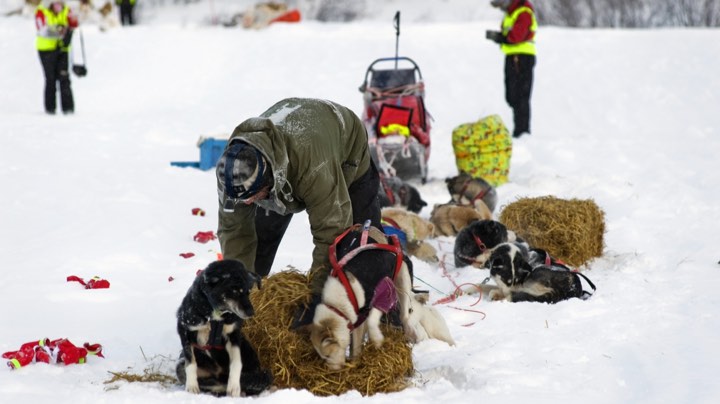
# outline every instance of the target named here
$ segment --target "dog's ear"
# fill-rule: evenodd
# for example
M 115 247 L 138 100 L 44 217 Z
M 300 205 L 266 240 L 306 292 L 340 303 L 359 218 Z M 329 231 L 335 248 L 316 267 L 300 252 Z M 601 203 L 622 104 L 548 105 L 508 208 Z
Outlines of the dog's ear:
M 521 264 L 520 265 L 516 267 L 516 273 L 515 275 L 517 283 L 523 283 L 530 274 L 532 272 L 532 268 L 529 263 L 523 260 Z

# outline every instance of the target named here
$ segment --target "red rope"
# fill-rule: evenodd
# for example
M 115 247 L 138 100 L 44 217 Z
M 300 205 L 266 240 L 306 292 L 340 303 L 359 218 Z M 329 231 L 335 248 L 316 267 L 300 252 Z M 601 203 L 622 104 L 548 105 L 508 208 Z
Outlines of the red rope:
M 440 299 L 433 303 L 433 305 L 450 303 L 455 301 L 458 297 L 463 295 L 462 286 L 473 286 L 478 290 L 479 294 L 478 299 L 474 303 L 470 304 L 471 307 L 476 305 L 482 301 L 483 293 L 482 289 L 477 284 L 471 283 L 465 283 L 458 285 L 450 276 L 444 263 L 445 255 L 443 255 L 443 259 L 440 260 L 440 267 L 442 268 L 444 277 L 448 278 L 455 288 L 452 293 L 444 298 Z M 457 310 L 476 313 L 483 315 L 482 320 L 486 319 L 486 314 L 482 311 L 452 306 L 447 306 Z M 474 325 L 475 321 L 471 323 L 463 324 L 461 326 L 468 327 Z

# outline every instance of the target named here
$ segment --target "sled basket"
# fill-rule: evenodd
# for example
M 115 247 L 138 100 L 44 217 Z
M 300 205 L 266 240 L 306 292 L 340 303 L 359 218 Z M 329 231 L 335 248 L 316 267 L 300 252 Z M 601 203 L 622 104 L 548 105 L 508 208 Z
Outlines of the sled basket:
M 372 62 L 366 72 L 364 80 L 359 89 L 363 94 L 364 106 L 362 118 L 368 132 L 372 155 L 382 173 L 389 176 L 395 175 L 404 180 L 415 180 L 426 181 L 427 165 L 430 149 L 430 116 L 425 107 L 424 98 L 424 85 L 419 67 L 412 59 L 405 57 L 380 58 Z M 394 68 L 387 68 L 389 64 Z

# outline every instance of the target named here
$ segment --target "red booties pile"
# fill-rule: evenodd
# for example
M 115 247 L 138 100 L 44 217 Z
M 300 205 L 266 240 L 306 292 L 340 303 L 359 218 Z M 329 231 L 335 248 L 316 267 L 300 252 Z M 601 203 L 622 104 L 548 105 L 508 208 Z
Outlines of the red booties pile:
M 18 351 L 11 351 L 3 353 L 2 357 L 10 360 L 6 363 L 10 369 L 17 369 L 35 362 L 51 363 L 51 361 L 67 365 L 79 363 L 85 363 L 87 355 L 95 355 L 99 357 L 104 358 L 101 345 L 85 343 L 82 347 L 77 347 L 67 339 L 63 338 L 54 340 L 45 339 L 26 343 L 22 345 Z

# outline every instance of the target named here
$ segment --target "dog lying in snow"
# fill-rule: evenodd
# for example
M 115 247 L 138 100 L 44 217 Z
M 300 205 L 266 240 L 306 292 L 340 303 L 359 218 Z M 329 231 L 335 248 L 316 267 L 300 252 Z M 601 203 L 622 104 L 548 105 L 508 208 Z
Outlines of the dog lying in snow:
M 461 173 L 456 177 L 446 178 L 446 185 L 454 203 L 461 205 L 468 205 L 475 206 L 477 201 L 482 201 L 490 211 L 491 213 L 495 210 L 497 202 L 497 191 L 488 182 L 481 178 L 474 178 L 465 173 Z
M 492 214 L 482 200 L 476 202 L 475 206 L 467 205 L 460 205 L 453 202 L 444 204 L 436 204 L 431 212 L 430 221 L 435 227 L 434 236 L 456 236 L 460 231 L 471 223 L 480 220 L 488 220 L 492 219 Z
M 346 351 L 349 346 L 351 359 L 357 358 L 361 353 L 364 336 L 367 335 L 371 343 L 378 347 L 382 345 L 384 338 L 379 326 L 382 315 L 387 313 L 397 304 L 399 312 L 399 318 L 406 336 L 412 343 L 435 335 L 435 329 L 447 328 L 441 317 L 434 317 L 430 311 L 419 310 L 413 319 L 417 324 L 410 326 L 412 302 L 415 298 L 412 288 L 412 276 L 403 256 L 402 249 L 396 237 L 391 237 L 390 243 L 381 231 L 366 224 L 363 228 L 356 224 L 342 234 L 330 248 L 331 272 L 324 286 L 320 303 L 316 306 L 312 323 L 309 327 L 311 341 L 317 353 L 324 359 L 331 370 L 339 370 L 345 365 Z M 418 333 L 419 327 L 425 331 Z M 430 325 L 425 329 L 423 323 Z
M 387 223 L 400 230 L 405 234 L 407 242 L 406 249 L 409 255 L 414 256 L 426 262 L 435 263 L 439 261 L 436 249 L 425 240 L 433 236 L 435 230 L 433 224 L 422 218 L 417 214 L 406 210 L 402 208 L 395 208 L 387 207 L 382 209 L 381 213 L 382 217 Z
M 433 307 L 427 304 L 427 293 L 419 293 L 414 295 L 410 301 L 411 305 L 409 313 L 408 326 L 412 329 L 411 333 L 415 334 L 415 340 L 420 341 L 428 339 L 437 339 L 445 342 L 451 345 L 455 345 L 446 323 L 438 311 Z
M 480 268 L 484 267 L 487 260 L 492 252 L 493 248 L 502 243 L 513 242 L 524 242 L 519 240 L 513 231 L 507 229 L 505 225 L 497 221 L 489 220 L 481 220 L 472 223 L 461 230 L 457 235 L 454 246 L 454 251 L 455 267 L 461 267 L 471 265 Z
M 513 302 L 527 301 L 534 302 L 554 303 L 571 298 L 588 298 L 592 293 L 583 290 L 581 277 L 585 279 L 594 291 L 596 287 L 588 278 L 578 272 L 571 271 L 565 266 L 552 261 L 548 254 L 541 264 L 533 267 L 528 261 L 528 251 L 524 251 L 522 246 L 511 243 L 503 243 L 494 248 L 487 262 L 491 277 L 499 288 L 490 292 L 490 299 L 495 300 L 507 300 Z M 534 262 L 539 262 L 537 255 Z
M 182 354 L 176 370 L 178 378 L 185 386 L 186 392 L 197 393 L 202 391 L 239 397 L 242 392 L 248 395 L 255 395 L 260 393 L 272 384 L 272 376 L 270 372 L 262 369 L 256 351 L 241 332 L 244 320 L 254 315 L 254 310 L 249 298 L 250 291 L 254 285 L 260 286 L 260 278 L 245 269 L 241 261 L 231 260 L 223 260 L 212 263 L 198 275 L 185 296 L 177 312 L 177 329 L 182 345 Z
M 391 177 L 380 175 L 380 184 L 378 194 L 378 199 L 381 207 L 402 207 L 414 213 L 419 213 L 427 204 L 421 197 L 419 191 L 414 187 L 408 183 L 397 177 Z

